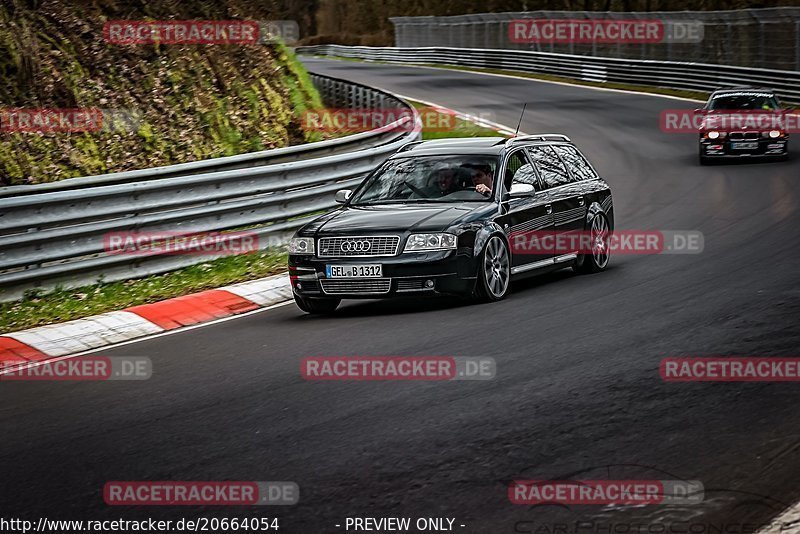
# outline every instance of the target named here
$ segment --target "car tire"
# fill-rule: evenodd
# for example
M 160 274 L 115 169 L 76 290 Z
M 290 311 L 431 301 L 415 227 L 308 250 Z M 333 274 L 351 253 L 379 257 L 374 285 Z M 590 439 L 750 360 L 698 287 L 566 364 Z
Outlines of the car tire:
M 297 306 L 303 311 L 310 314 L 331 314 L 336 310 L 342 299 L 327 299 L 305 298 L 294 295 L 294 299 Z
M 500 301 L 507 295 L 510 285 L 510 257 L 507 245 L 503 239 L 495 235 L 489 238 L 480 255 L 478 274 L 475 291 L 473 296 L 482 301 Z
M 700 165 L 704 166 L 709 165 L 711 164 L 710 159 L 702 155 L 699 155 L 699 161 Z
M 607 267 L 610 260 L 610 250 L 609 245 L 610 227 L 607 216 L 603 213 L 599 212 L 588 222 L 587 226 L 589 229 L 592 251 L 587 254 L 580 254 L 577 259 L 574 266 L 575 271 L 582 274 L 589 274 L 604 271 Z

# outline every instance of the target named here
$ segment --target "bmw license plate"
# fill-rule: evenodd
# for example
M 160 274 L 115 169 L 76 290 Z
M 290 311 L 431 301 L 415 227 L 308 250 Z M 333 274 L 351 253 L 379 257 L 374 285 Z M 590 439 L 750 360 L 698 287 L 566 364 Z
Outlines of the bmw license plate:
M 351 265 L 326 265 L 326 276 L 329 278 L 378 278 L 382 277 L 382 264 L 353 264 Z
M 731 148 L 737 150 L 753 150 L 758 148 L 758 142 L 731 142 Z

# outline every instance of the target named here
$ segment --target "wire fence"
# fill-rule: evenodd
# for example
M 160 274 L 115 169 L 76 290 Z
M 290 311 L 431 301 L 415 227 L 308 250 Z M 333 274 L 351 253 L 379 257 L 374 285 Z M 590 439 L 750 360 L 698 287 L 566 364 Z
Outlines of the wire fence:
M 794 7 L 720 11 L 632 12 L 531 11 L 450 16 L 398 17 L 389 19 L 394 24 L 396 47 L 443 47 L 522 50 L 627 59 L 650 59 L 654 60 L 705 63 L 786 70 L 800 70 L 800 8 Z M 643 42 L 639 43 L 519 42 L 513 31 L 515 20 L 653 20 L 663 22 L 666 27 L 697 23 L 701 28 L 702 38 L 693 42 L 682 42 L 678 39 L 666 39 L 662 42 Z

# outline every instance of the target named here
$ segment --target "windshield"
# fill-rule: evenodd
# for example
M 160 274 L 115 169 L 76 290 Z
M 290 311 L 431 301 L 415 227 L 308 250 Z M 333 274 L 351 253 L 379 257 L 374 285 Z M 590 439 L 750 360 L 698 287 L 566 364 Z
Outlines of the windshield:
M 767 93 L 743 92 L 739 93 L 731 93 L 719 96 L 715 98 L 710 102 L 709 109 L 714 111 L 725 110 L 768 110 L 770 111 L 779 109 L 779 104 L 774 95 Z
M 488 201 L 491 197 L 498 158 L 491 156 L 456 156 L 434 156 L 412 157 L 390 160 L 367 180 L 355 194 L 351 204 L 356 205 L 398 202 L 402 203 L 423 202 Z

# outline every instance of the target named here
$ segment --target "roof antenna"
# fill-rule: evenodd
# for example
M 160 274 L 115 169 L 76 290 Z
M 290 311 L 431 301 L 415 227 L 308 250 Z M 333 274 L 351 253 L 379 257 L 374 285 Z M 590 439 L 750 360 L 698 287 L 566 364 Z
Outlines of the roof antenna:
M 527 104 L 528 103 L 523 103 L 523 109 L 515 132 L 513 137 L 517 137 L 521 124 L 522 119 L 524 115 Z

